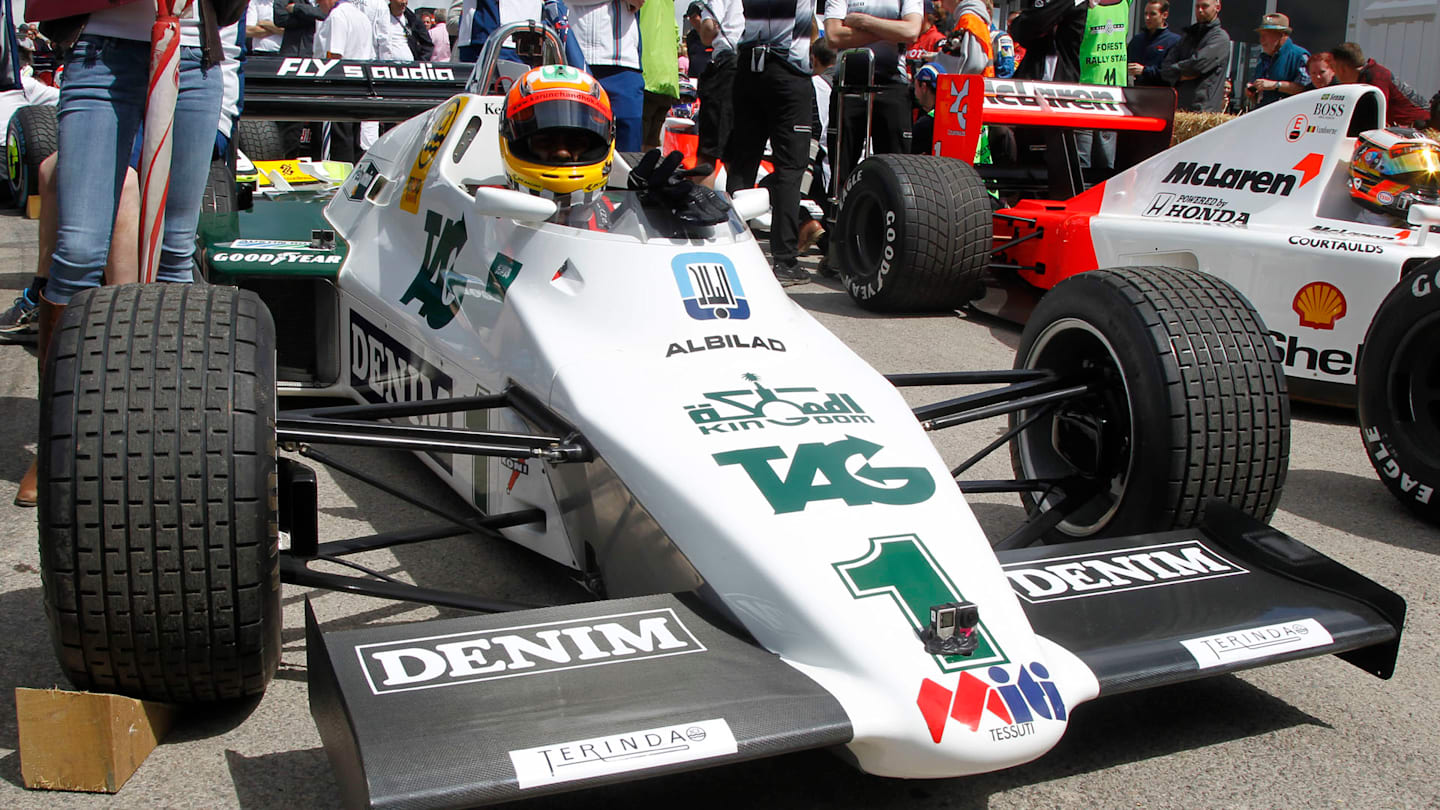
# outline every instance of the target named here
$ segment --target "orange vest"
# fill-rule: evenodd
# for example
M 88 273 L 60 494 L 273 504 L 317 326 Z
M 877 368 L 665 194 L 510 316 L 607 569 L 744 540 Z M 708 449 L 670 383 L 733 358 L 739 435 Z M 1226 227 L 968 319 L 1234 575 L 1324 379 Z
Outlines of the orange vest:
M 962 32 L 970 35 L 979 43 L 987 57 L 988 62 L 983 75 L 990 78 L 995 76 L 993 65 L 994 55 L 989 26 L 984 20 L 975 14 L 966 13 L 961 15 L 954 30 L 950 33 L 952 37 Z

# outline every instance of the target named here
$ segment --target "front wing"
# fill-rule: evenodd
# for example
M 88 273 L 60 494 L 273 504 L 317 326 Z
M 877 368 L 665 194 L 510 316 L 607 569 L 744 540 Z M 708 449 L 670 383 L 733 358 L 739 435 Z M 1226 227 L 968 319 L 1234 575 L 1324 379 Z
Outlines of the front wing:
M 510 613 L 323 633 L 307 614 L 311 708 L 348 806 L 427 808 L 486 804 L 810 749 L 857 743 L 845 708 L 813 680 L 759 646 L 691 595 L 655 595 Z M 1006 551 L 999 557 L 1036 633 L 1072 651 L 1096 674 L 1101 695 L 1136 690 L 1305 657 L 1335 654 L 1384 679 L 1393 672 L 1405 610 L 1402 598 L 1287 536 L 1226 507 L 1211 504 L 1206 525 L 1196 529 Z M 935 719 L 923 691 L 914 706 L 916 728 Z

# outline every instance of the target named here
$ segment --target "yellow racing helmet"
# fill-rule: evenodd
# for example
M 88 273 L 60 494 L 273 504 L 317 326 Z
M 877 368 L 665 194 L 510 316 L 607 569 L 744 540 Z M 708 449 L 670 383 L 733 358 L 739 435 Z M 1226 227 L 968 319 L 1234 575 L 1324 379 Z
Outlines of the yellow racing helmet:
M 607 93 L 597 80 L 576 68 L 554 64 L 533 68 L 514 82 L 507 94 L 500 129 L 500 148 L 512 186 L 563 203 L 578 204 L 590 202 L 596 193 L 605 187 L 613 164 L 614 119 Z

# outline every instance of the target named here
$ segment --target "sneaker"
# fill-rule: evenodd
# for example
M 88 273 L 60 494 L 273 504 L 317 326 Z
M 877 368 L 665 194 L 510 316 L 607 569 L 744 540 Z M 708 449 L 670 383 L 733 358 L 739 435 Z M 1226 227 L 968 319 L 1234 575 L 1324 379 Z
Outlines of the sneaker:
M 775 264 L 773 270 L 774 274 L 783 286 L 790 286 L 798 284 L 807 283 L 810 279 L 808 272 L 795 263 Z
M 821 277 L 826 278 L 838 278 L 839 272 L 831 263 L 828 254 L 822 254 L 818 267 L 818 272 Z
M 23 343 L 36 342 L 38 334 L 38 305 L 28 297 L 28 290 L 24 290 L 15 300 L 12 306 L 0 314 L 0 341 L 6 342 Z

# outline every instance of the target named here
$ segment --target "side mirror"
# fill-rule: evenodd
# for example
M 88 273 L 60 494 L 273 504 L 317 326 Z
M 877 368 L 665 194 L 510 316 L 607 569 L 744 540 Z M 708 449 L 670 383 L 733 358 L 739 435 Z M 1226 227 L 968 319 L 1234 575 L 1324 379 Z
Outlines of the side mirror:
M 771 207 L 768 189 L 758 188 L 738 190 L 732 197 L 732 206 L 735 211 L 742 221 L 750 221 L 769 212 Z
M 1412 204 L 1408 211 L 1408 223 L 1418 227 L 1435 226 L 1440 225 L 1440 206 L 1420 204 Z
M 556 214 L 557 206 L 553 201 L 534 196 L 525 192 L 488 186 L 476 188 L 474 210 L 478 215 L 499 217 L 529 223 L 546 221 Z

